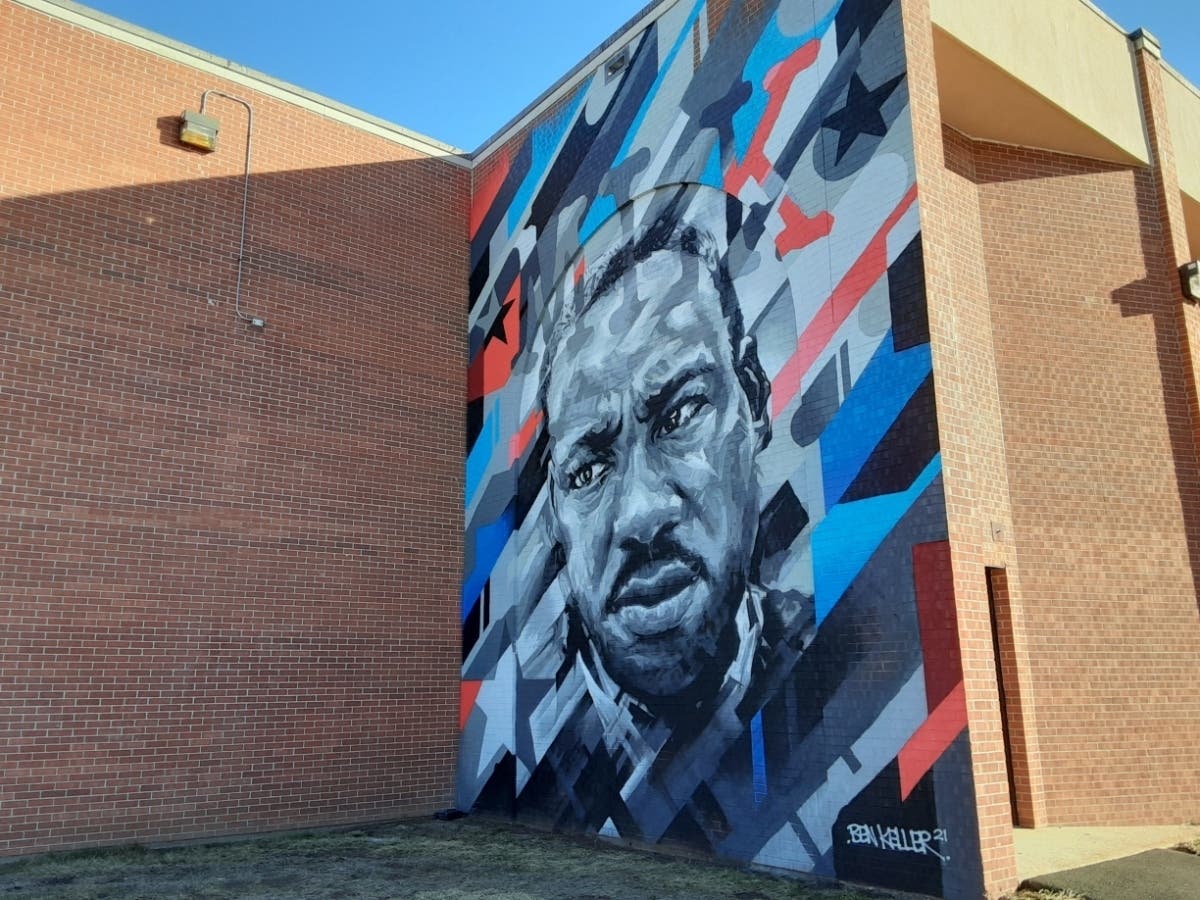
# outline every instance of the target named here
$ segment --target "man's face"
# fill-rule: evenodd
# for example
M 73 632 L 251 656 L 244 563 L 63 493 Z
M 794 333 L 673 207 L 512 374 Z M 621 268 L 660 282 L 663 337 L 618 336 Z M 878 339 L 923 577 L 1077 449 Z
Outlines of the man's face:
M 766 426 L 754 413 L 737 375 L 743 351 L 735 355 L 712 276 L 702 261 L 690 255 L 660 250 L 636 266 L 574 322 L 558 346 L 547 388 L 546 409 L 551 445 L 552 492 L 570 597 L 612 677 L 626 690 L 648 702 L 677 695 L 729 663 L 728 640 L 721 640 L 744 593 L 759 511 L 755 460 Z

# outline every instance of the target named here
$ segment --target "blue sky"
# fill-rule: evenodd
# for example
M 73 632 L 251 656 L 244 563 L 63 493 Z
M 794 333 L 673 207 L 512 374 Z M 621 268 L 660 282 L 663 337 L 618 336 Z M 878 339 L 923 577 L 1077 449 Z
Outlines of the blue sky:
M 473 150 L 642 8 L 645 0 L 491 0 L 398 0 L 208 0 L 204 3 L 151 0 L 90 0 L 86 5 L 467 150 Z M 1192 44 L 1198 34 L 1196 0 L 1102 0 L 1097 4 L 1124 28 L 1146 27 L 1162 40 L 1166 59 L 1194 83 L 1200 83 L 1200 55 Z

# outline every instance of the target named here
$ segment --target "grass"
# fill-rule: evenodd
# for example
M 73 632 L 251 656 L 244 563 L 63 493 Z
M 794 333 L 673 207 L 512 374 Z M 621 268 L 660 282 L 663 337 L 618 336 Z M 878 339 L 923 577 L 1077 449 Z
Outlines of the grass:
M 1192 840 L 1176 845 L 1172 849 L 1200 856 L 1200 835 Z
M 409 822 L 350 831 L 284 836 L 164 849 L 133 847 L 52 854 L 0 865 L 0 896 L 34 896 L 51 900 L 150 900 L 228 900 L 248 898 L 414 898 L 418 900 L 689 900 L 877 900 L 884 895 L 748 872 L 730 867 L 615 847 L 593 839 L 584 840 L 469 819 L 452 822 Z

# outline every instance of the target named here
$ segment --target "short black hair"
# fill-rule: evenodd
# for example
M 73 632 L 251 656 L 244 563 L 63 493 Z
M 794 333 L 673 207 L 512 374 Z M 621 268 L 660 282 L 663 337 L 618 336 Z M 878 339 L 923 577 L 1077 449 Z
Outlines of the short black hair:
M 743 315 L 725 259 L 713 235 L 692 223 L 680 221 L 677 215 L 678 196 L 652 222 L 640 228 L 622 244 L 599 258 L 592 274 L 573 290 L 563 284 L 563 309 L 547 341 L 541 368 L 538 399 L 540 411 L 548 418 L 547 395 L 554 360 L 569 328 L 594 305 L 597 300 L 610 292 L 628 272 L 656 252 L 667 251 L 695 257 L 708 269 L 718 294 L 723 317 L 726 321 L 734 360 L 739 360 L 745 329 Z

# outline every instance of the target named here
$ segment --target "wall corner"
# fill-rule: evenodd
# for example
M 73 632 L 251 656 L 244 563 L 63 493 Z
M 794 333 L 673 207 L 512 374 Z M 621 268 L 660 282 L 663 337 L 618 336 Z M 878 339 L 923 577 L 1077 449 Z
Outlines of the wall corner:
M 938 91 L 929 0 L 901 0 L 925 261 L 926 292 L 955 594 L 966 697 L 985 894 L 1000 897 L 1018 885 L 1005 748 L 999 703 L 986 568 L 1012 566 L 1011 541 L 995 539 L 993 523 L 1000 523 L 1004 532 L 1011 530 L 998 392 L 993 357 L 986 275 L 983 264 L 977 202 L 973 186 L 949 172 Z

